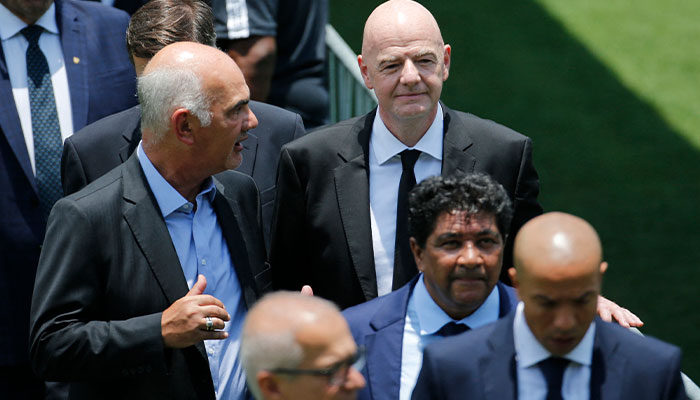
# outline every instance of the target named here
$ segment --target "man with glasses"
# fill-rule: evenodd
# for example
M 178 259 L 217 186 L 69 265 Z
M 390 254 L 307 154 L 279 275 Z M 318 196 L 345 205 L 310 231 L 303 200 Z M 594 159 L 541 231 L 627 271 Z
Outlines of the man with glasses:
M 364 364 L 364 352 L 356 346 L 346 323 L 335 304 L 323 299 L 290 292 L 278 292 L 266 296 L 250 310 L 244 324 L 241 345 L 240 357 L 246 374 L 249 389 L 255 399 L 278 399 L 355 398 L 357 391 L 365 386 L 365 381 L 360 372 Z

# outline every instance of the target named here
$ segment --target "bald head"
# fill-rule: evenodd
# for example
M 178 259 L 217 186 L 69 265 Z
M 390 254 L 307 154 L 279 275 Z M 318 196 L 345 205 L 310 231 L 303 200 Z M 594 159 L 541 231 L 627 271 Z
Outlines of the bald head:
M 344 382 L 332 384 L 326 379 L 291 379 L 279 370 L 302 370 L 325 369 L 341 364 L 345 364 L 356 355 L 357 349 L 346 322 L 335 304 L 321 298 L 290 292 L 277 292 L 266 296 L 251 309 L 246 318 L 241 339 L 241 357 L 250 389 L 256 399 L 271 398 L 306 399 L 342 397 L 354 394 L 359 389 L 364 386 L 364 380 L 359 371 L 349 368 Z
M 364 29 L 363 37 L 362 54 L 366 55 L 374 50 L 377 44 L 391 37 L 395 38 L 420 32 L 420 35 L 433 41 L 440 47 L 444 44 L 438 24 L 432 14 L 423 6 L 417 2 L 409 0 L 390 0 L 378 6 L 367 19 Z
M 577 270 L 573 267 L 587 268 L 596 271 L 602 259 L 602 249 L 599 237 L 593 227 L 583 219 L 566 213 L 553 212 L 542 215 L 533 219 L 523 226 L 516 237 L 514 247 L 514 262 L 518 269 L 525 273 L 545 274 L 553 278 L 559 276 L 564 277 L 592 271 Z
M 565 213 L 548 213 L 532 219 L 522 227 L 515 240 L 514 249 L 514 262 L 516 269 L 510 268 L 511 278 L 524 305 L 523 312 L 526 323 L 537 340 L 553 355 L 562 356 L 574 349 L 586 334 L 596 314 L 597 299 L 600 293 L 603 273 L 607 267 L 607 263 L 601 262 L 602 252 L 600 241 L 594 229 L 583 219 Z

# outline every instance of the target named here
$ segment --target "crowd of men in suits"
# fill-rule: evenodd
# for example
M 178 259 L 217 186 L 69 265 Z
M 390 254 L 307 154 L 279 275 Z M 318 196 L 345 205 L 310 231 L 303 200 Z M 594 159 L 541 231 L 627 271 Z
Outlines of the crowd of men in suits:
M 542 214 L 530 139 L 502 125 L 449 108 L 439 100 L 443 83 L 448 79 L 452 48 L 443 41 L 437 22 L 426 8 L 411 0 L 391 0 L 377 7 L 366 22 L 358 63 L 365 85 L 376 93 L 380 106 L 366 115 L 306 133 L 299 114 L 253 100 L 238 47 L 227 41 L 227 53 L 217 49 L 213 9 L 201 0 L 150 0 L 131 15 L 106 6 L 77 0 L 0 0 L 0 133 L 0 316 L 0 398 L 265 398 L 441 398 L 625 398 L 684 399 L 679 349 L 652 339 L 639 338 L 594 316 L 629 326 L 642 325 L 636 316 L 599 295 L 605 265 L 597 233 L 584 221 L 566 214 Z

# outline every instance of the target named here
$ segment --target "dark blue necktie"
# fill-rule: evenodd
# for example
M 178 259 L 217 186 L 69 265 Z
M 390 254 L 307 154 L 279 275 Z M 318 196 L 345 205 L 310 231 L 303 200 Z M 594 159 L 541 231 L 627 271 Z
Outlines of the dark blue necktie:
M 410 249 L 408 227 L 408 195 L 410 191 L 416 184 L 416 180 L 414 171 L 414 167 L 421 153 L 419 150 L 405 150 L 400 153 L 402 165 L 402 172 L 399 185 L 397 207 L 397 215 L 395 243 L 394 265 L 392 286 L 392 290 L 396 290 L 412 279 L 417 273 L 417 269 L 412 253 Z
M 451 321 L 439 329 L 435 334 L 439 336 L 447 337 L 456 335 L 470 330 L 470 327 L 464 324 L 458 323 Z
M 570 361 L 567 359 L 559 357 L 550 357 L 537 364 L 542 372 L 547 384 L 547 395 L 546 400 L 562 400 L 563 398 L 561 392 L 564 372 Z
M 26 57 L 32 128 L 34 147 L 36 175 L 36 180 L 41 208 L 44 215 L 48 216 L 52 206 L 62 195 L 60 180 L 60 163 L 62 148 L 62 141 L 49 67 L 46 58 L 37 43 L 43 30 L 40 26 L 32 25 L 24 28 L 21 32 L 29 42 Z

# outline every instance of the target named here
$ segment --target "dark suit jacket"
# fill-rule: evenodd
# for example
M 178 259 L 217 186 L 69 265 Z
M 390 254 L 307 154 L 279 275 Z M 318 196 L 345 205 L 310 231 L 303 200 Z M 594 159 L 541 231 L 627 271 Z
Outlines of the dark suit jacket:
M 125 161 L 133 152 L 141 139 L 140 122 L 140 106 L 136 106 L 122 112 L 109 116 L 86 127 L 65 141 L 61 169 L 61 175 L 64 191 L 66 195 L 77 191 Z M 272 105 L 251 101 L 250 108 L 259 120 L 259 126 L 250 131 L 248 139 L 243 142 L 242 163 L 238 171 L 253 177 L 261 193 L 263 227 L 266 243 L 269 243 L 269 235 L 275 195 L 276 171 L 281 147 L 286 143 L 301 136 L 305 133 L 303 124 L 300 116 Z
M 0 320 L 14 322 L 0 324 L 0 365 L 27 363 L 28 318 L 31 293 L 46 222 L 39 208 L 36 184 L 14 100 L 5 58 L 25 55 L 5 55 L 0 46 Z M 132 106 L 136 103 L 135 76 L 125 48 L 125 33 L 129 18 L 124 12 L 95 3 L 69 0 L 56 0 L 56 16 L 64 56 L 71 101 L 73 125 L 76 131 L 85 125 L 105 116 Z
M 497 399 L 501 400 L 517 399 L 517 383 L 513 327 L 514 312 L 507 317 L 482 328 L 429 345 L 424 352 L 423 364 L 412 399 Z M 681 352 L 678 348 L 649 337 L 638 336 L 615 324 L 604 322 L 597 317 L 591 372 L 591 400 L 648 399 L 652 400 L 686 399 L 680 371 Z
M 365 346 L 367 360 L 366 365 L 362 372 L 368 385 L 358 393 L 358 399 L 366 400 L 399 399 L 403 337 L 408 302 L 420 274 L 398 290 L 365 303 L 346 309 L 343 313 L 349 325 L 356 343 L 360 346 Z M 505 316 L 516 307 L 518 300 L 514 289 L 499 282 L 497 286 L 499 297 L 499 317 Z
M 278 171 L 277 198 L 272 232 L 271 261 L 273 269 L 273 286 L 297 291 L 305 284 L 311 285 L 316 295 L 335 301 L 342 309 L 377 297 L 377 288 L 372 245 L 369 203 L 369 141 L 376 109 L 365 116 L 344 121 L 330 127 L 313 132 L 283 147 Z M 514 203 L 515 213 L 511 229 L 513 235 L 527 220 L 543 212 L 537 201 L 539 188 L 538 177 L 532 164 L 530 139 L 505 127 L 469 114 L 453 111 L 443 105 L 444 117 L 443 174 L 478 172 L 487 173 L 503 185 Z M 504 259 L 504 270 L 510 265 L 508 252 L 513 243 L 509 238 Z
M 33 368 L 45 380 L 71 381 L 70 398 L 101 398 L 194 399 L 214 398 L 213 384 L 203 343 L 183 349 L 166 349 L 163 344 L 160 326 L 162 311 L 189 291 L 166 225 L 135 155 L 127 162 L 80 191 L 57 202 L 49 218 L 47 236 L 38 269 L 31 313 L 31 356 Z M 259 223 L 259 197 L 252 178 L 233 171 L 227 171 L 214 177 L 217 191 L 213 206 L 230 252 L 245 302 L 248 307 L 269 287 L 269 267 L 265 262 L 265 255 Z

